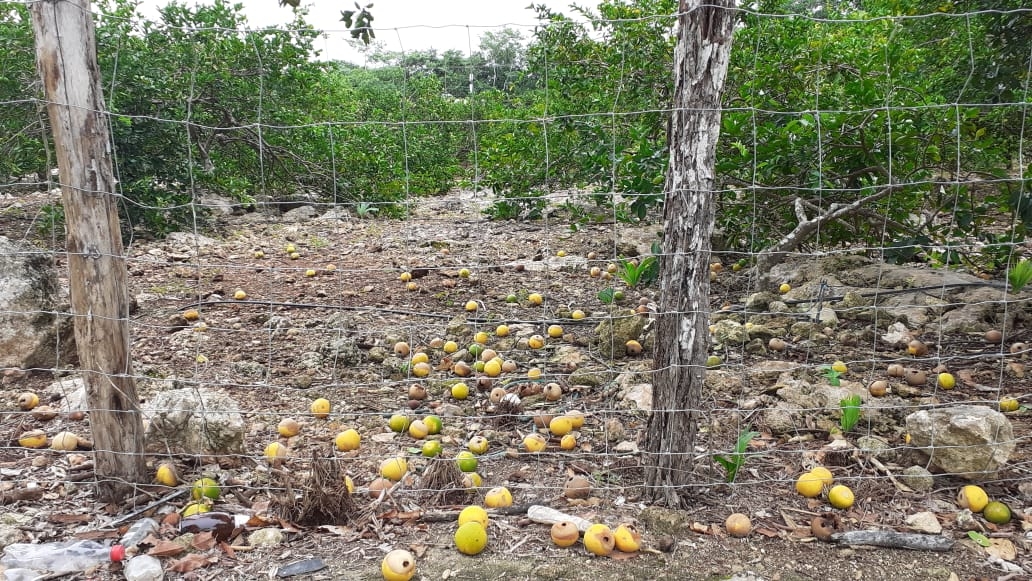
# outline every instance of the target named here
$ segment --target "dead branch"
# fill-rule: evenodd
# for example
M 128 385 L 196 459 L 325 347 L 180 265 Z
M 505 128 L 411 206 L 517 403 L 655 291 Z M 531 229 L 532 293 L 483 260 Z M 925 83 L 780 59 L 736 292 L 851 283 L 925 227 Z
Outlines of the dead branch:
M 842 544 L 855 545 L 861 545 L 918 550 L 937 551 L 941 552 L 951 550 L 954 544 L 953 539 L 938 535 L 933 535 L 913 533 L 903 533 L 895 531 L 848 531 L 831 535 L 831 541 Z

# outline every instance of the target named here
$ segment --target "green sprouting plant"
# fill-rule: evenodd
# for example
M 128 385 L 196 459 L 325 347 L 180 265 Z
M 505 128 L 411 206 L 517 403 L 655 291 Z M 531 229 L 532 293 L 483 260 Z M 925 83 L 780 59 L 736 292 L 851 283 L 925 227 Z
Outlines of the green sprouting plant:
M 829 366 L 822 366 L 821 369 L 824 373 L 824 376 L 827 380 L 830 385 L 837 387 L 841 385 L 839 377 L 840 377 L 841 373 Z
M 858 422 L 860 418 L 860 411 L 861 399 L 859 395 L 855 394 L 839 401 L 841 411 L 840 426 L 843 432 L 849 432 Z
M 372 217 L 379 212 L 379 208 L 368 202 L 360 202 L 355 207 L 356 216 L 361 219 L 371 218 Z
M 1023 259 L 1012 266 L 1007 276 L 1012 292 L 1020 292 L 1032 279 L 1032 262 Z
M 598 292 L 597 297 L 602 303 L 608 305 L 613 303 L 615 291 L 612 287 L 608 287 Z
M 658 276 L 659 265 L 656 256 L 650 255 L 638 261 L 622 259 L 619 265 L 618 276 L 631 288 L 637 288 L 643 285 L 647 285 L 655 281 Z
M 735 446 L 734 451 L 729 455 L 717 454 L 713 455 L 714 460 L 720 464 L 725 470 L 726 482 L 731 483 L 735 480 L 738 472 L 745 464 L 748 458 L 746 451 L 751 440 L 760 434 L 757 432 L 749 431 L 740 434 Z

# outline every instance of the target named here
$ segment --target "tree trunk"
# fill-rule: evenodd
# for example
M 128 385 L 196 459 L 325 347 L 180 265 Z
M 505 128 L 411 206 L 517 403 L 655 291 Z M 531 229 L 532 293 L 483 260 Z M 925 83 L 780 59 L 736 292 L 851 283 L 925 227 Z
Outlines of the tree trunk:
M 88 0 L 41 0 L 31 4 L 38 68 L 44 84 L 57 157 L 66 223 L 71 305 L 77 348 L 88 396 L 99 497 L 104 502 L 121 501 L 146 474 L 143 452 L 143 429 L 129 352 L 127 273 L 118 220 L 111 157 L 111 144 L 96 57 L 95 32 Z
M 670 161 L 666 183 L 663 255 L 660 262 L 660 297 L 654 365 L 653 411 L 649 419 L 646 437 L 646 488 L 649 499 L 675 507 L 686 504 L 684 488 L 692 482 L 693 457 L 708 344 L 709 263 L 714 217 L 714 180 L 715 150 L 720 130 L 720 100 L 729 61 L 735 15 L 733 0 L 717 0 L 704 6 L 700 0 L 681 0 L 675 62 Z

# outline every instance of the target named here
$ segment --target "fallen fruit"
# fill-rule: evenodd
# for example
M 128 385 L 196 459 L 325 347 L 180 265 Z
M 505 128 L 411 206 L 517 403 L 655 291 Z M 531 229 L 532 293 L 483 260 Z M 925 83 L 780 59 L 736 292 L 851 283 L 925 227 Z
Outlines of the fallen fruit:
M 846 373 L 848 369 L 847 365 L 843 362 L 839 360 L 834 362 L 831 367 L 833 371 L 841 374 Z
M 950 390 L 954 388 L 956 383 L 955 377 L 950 373 L 943 372 L 945 373 L 939 373 L 937 377 L 937 385 L 941 388 L 946 390 Z
M 546 400 L 550 402 L 554 402 L 559 401 L 562 397 L 563 392 L 560 384 L 553 382 L 546 385 L 543 389 L 543 394 Z M 563 434 L 556 434 L 561 436 Z
M 527 340 L 527 344 L 529 348 L 534 349 L 538 349 L 542 348 L 545 344 L 545 339 L 540 335 L 533 335 Z
M 564 496 L 569 499 L 580 499 L 589 498 L 591 491 L 591 483 L 583 476 L 576 475 L 568 478 L 565 483 L 564 488 Z
M 1011 511 L 1005 503 L 998 501 L 991 501 L 983 509 L 982 513 L 984 518 L 990 522 L 999 525 L 1007 524 L 1011 520 L 1012 516 Z
M 380 476 L 394 482 L 400 481 L 408 469 L 406 458 L 400 456 L 398 457 L 390 458 L 383 461 L 380 466 Z
M 550 325 L 547 329 L 547 335 L 551 338 L 559 338 L 563 336 L 563 328 L 559 325 Z
M 195 500 L 199 500 L 203 498 L 207 498 L 213 500 L 218 500 L 221 492 L 219 485 L 214 479 L 205 477 L 197 480 L 193 484 L 191 491 L 191 497 Z
M 458 273 L 459 277 L 464 278 L 469 278 L 471 274 L 470 270 L 467 268 L 461 268 Z
M 497 326 L 495 331 L 495 335 L 499 337 L 505 337 L 509 335 L 510 331 L 509 326 L 502 324 Z
M 572 434 L 567 434 L 562 437 L 560 441 L 560 448 L 564 450 L 568 451 L 572 450 L 576 448 L 577 444 L 576 436 Z
M 712 368 L 719 367 L 723 363 L 722 358 L 716 355 L 710 355 L 706 361 L 706 365 L 708 368 Z
M 445 353 L 450 354 L 456 352 L 459 348 L 458 344 L 454 341 L 449 340 L 444 343 L 442 349 Z
M 42 405 L 36 407 L 31 411 L 31 415 L 38 421 L 50 421 L 57 417 L 59 414 L 58 410 L 48 405 Z
M 538 368 L 530 368 L 527 373 L 527 377 L 532 380 L 535 380 L 541 378 L 543 372 Z
M 443 449 L 442 443 L 438 440 L 426 440 L 421 448 L 421 454 L 425 457 L 435 457 L 440 455 Z
M 584 319 L 587 315 L 581 310 L 577 309 L 571 312 L 571 318 L 575 320 L 580 320 Z
M 564 547 L 569 547 L 576 543 L 580 537 L 580 532 L 574 523 L 567 521 L 561 521 L 553 524 L 550 530 L 550 536 L 552 540 L 557 546 Z
M 876 380 L 871 383 L 869 387 L 869 392 L 871 396 L 876 397 L 881 397 L 885 396 L 888 392 L 888 382 L 884 380 Z
M 409 356 L 411 349 L 408 343 L 403 341 L 395 343 L 393 348 L 394 352 L 399 356 L 403 358 Z
M 300 425 L 296 420 L 289 418 L 285 418 L 279 422 L 277 429 L 278 433 L 283 437 L 289 438 L 297 435 L 300 431 Z
M 427 426 L 429 431 L 428 433 L 432 435 L 439 434 L 443 427 L 443 423 L 440 417 L 433 415 L 429 415 L 422 419 Z
M 174 487 L 178 485 L 179 481 L 174 466 L 170 463 L 166 462 L 159 465 L 156 471 L 155 480 L 157 483 L 167 487 Z
M 39 398 L 34 392 L 23 392 L 18 396 L 17 401 L 19 408 L 23 411 L 29 411 L 35 408 L 39 403 Z
M 189 309 L 183 312 L 183 317 L 184 319 L 192 322 L 198 320 L 200 317 L 199 311 L 195 309 Z
M 41 448 L 47 445 L 47 438 L 46 433 L 42 430 L 32 430 L 23 433 L 18 439 L 19 445 L 26 448 Z
M 787 347 L 787 343 L 783 340 L 779 338 L 775 337 L 770 339 L 768 343 L 768 348 L 774 351 L 779 352 L 784 351 Z
M 751 521 L 747 515 L 740 513 L 733 513 L 725 520 L 725 528 L 728 534 L 737 538 L 743 538 L 749 535 L 751 531 Z
M 450 392 L 452 397 L 457 400 L 465 400 L 468 396 L 470 391 L 468 385 L 463 382 L 458 382 L 451 387 Z
M 1003 397 L 999 402 L 999 410 L 1002 412 L 1012 412 L 1017 411 L 1020 407 L 1020 403 L 1016 398 L 1012 397 Z
M 828 501 L 834 508 L 845 509 L 850 508 L 854 502 L 854 494 L 851 489 L 844 485 L 836 485 L 831 488 L 828 493 Z
M 474 312 L 478 310 L 478 303 L 473 300 L 469 300 L 465 305 L 465 310 L 469 312 Z
M 402 272 L 399 276 L 399 280 L 406 283 L 411 281 L 412 277 L 411 273 L 407 272 Z
M 284 461 L 288 454 L 288 448 L 279 442 L 272 442 L 265 447 L 264 455 L 269 464 L 273 466 L 279 466 Z
M 615 548 L 620 551 L 626 553 L 632 553 L 638 551 L 641 545 L 641 535 L 637 529 L 631 524 L 620 524 L 613 532 L 614 544 Z
M 986 331 L 984 337 L 986 342 L 993 344 L 998 344 L 1002 342 L 1003 336 L 1002 332 L 998 330 L 993 329 L 993 330 Z
M 823 477 L 812 472 L 807 472 L 799 477 L 795 485 L 796 491 L 803 496 L 809 498 L 817 498 L 821 493 L 824 486 Z
M 429 429 L 425 422 L 417 419 L 410 423 L 408 428 L 408 432 L 411 437 L 418 440 L 424 439 L 429 433 Z
M 207 502 L 196 501 L 187 504 L 179 513 L 184 517 L 192 516 L 198 514 L 209 512 L 211 508 Z
M 788 293 L 791 289 L 791 286 L 787 283 L 783 283 L 779 286 L 779 290 L 780 294 L 784 294 Z
M 467 450 L 459 452 L 455 457 L 458 468 L 465 473 L 474 473 L 477 469 L 478 461 L 475 455 L 471 452 Z
M 607 556 L 612 553 L 615 546 L 615 539 L 612 531 L 607 525 L 601 524 L 593 524 L 585 531 L 584 536 L 583 543 L 586 550 L 591 553 L 598 556 Z
M 905 380 L 907 384 L 915 387 L 924 385 L 927 381 L 927 376 L 924 371 L 913 369 L 907 369 L 905 372 Z
M 247 298 L 247 293 L 241 289 L 237 289 L 234 293 L 233 298 L 237 300 L 243 300 Z
M 470 505 L 461 510 L 458 519 L 458 525 L 461 526 L 469 522 L 476 522 L 486 529 L 489 522 L 489 516 L 485 509 L 477 505 Z
M 421 363 L 429 363 L 429 357 L 427 353 L 423 352 L 419 352 L 412 355 L 411 362 L 413 365 Z
M 393 414 L 389 420 L 389 426 L 392 431 L 398 433 L 406 431 L 412 419 L 403 414 Z
M 384 558 L 381 565 L 381 572 L 385 581 L 408 581 L 414 576 L 415 570 L 415 557 L 408 551 L 400 549 L 396 549 L 388 553 Z
M 928 347 L 922 342 L 918 340 L 913 340 L 908 343 L 907 352 L 911 355 L 919 357 L 927 355 L 928 351 Z
M 487 438 L 483 436 L 478 435 L 472 437 L 467 444 L 467 449 L 475 454 L 482 454 L 486 453 L 489 447 L 489 442 Z
M 393 487 L 392 481 L 382 477 L 378 477 L 369 483 L 368 488 L 368 494 L 370 498 L 375 499 L 379 498 Z
M 413 365 L 411 369 L 412 375 L 419 378 L 425 378 L 431 373 L 432 369 L 431 365 L 427 362 L 418 362 Z
M 486 547 L 488 538 L 486 530 L 484 526 L 477 522 L 467 522 L 459 527 L 454 536 L 454 540 L 456 548 L 461 553 L 472 556 L 481 553 Z
M 974 485 L 966 485 L 959 490 L 957 496 L 957 504 L 962 508 L 970 509 L 974 513 L 982 512 L 989 502 L 988 495 L 981 487 Z
M 484 499 L 485 506 L 489 508 L 502 508 L 512 506 L 513 500 L 511 492 L 505 487 L 495 487 L 487 492 Z
M 573 430 L 573 422 L 569 417 L 563 416 L 557 416 L 550 421 L 549 426 L 549 431 L 554 435 L 560 437 L 567 435 Z
M 529 434 L 524 438 L 523 443 L 527 450 L 532 453 L 538 453 L 545 449 L 547 445 L 547 440 L 540 434 L 535 432 L 530 434 Z
M 639 341 L 631 339 L 625 343 L 625 350 L 628 355 L 632 356 L 636 356 L 642 354 L 643 348 Z
M 58 433 L 52 438 L 50 448 L 54 450 L 69 451 L 75 450 L 79 444 L 79 438 L 76 434 L 66 431 Z
M 359 449 L 361 440 L 361 437 L 358 431 L 352 428 L 350 428 L 336 435 L 334 442 L 336 447 L 339 451 L 351 451 Z
M 427 398 L 428 394 L 426 389 L 424 385 L 417 383 L 413 383 L 415 384 L 410 385 L 408 391 L 408 395 L 409 399 L 421 401 Z
M 830 470 L 822 466 L 818 466 L 812 469 L 810 473 L 817 476 L 821 479 L 824 486 L 832 486 L 834 479 L 833 475 Z
M 543 302 L 543 296 L 538 293 L 530 293 L 527 298 L 528 302 L 529 302 L 533 305 L 541 305 Z
M 484 368 L 483 372 L 489 377 L 497 377 L 501 374 L 502 370 L 502 362 L 496 359 L 491 359 L 484 364 Z
M 903 365 L 899 364 L 892 364 L 887 367 L 887 374 L 891 377 L 903 377 L 905 373 L 905 369 Z
M 306 269 L 304 276 L 309 278 L 314 277 L 317 275 L 317 271 L 314 269 Z
M 469 351 L 475 355 L 479 355 L 480 351 L 482 345 L 486 345 L 490 339 L 490 337 L 488 333 L 484 331 L 479 331 L 473 336 L 474 342 L 479 345 L 476 346 L 477 351 L 475 354 L 473 350 Z

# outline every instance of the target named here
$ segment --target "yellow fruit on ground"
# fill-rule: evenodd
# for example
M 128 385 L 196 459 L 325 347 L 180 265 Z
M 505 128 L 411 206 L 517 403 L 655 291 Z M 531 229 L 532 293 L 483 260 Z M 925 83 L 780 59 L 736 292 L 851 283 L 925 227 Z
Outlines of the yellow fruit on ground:
M 278 442 L 272 442 L 265 447 L 264 455 L 270 465 L 276 466 L 282 463 L 288 455 L 287 447 Z
M 477 473 L 475 472 L 463 473 L 463 485 L 468 489 L 475 488 L 479 488 L 483 482 L 482 477 Z
M 847 364 L 839 360 L 834 362 L 831 366 L 832 370 L 838 373 L 846 373 L 848 370 Z
M 1002 502 L 998 501 L 991 501 L 983 509 L 982 513 L 984 518 L 990 522 L 999 525 L 1007 524 L 1012 519 L 1012 513 L 1008 506 Z
M 18 396 L 17 401 L 19 408 L 23 411 L 30 411 L 39 405 L 39 398 L 34 392 L 23 392 Z
M 470 270 L 467 268 L 463 268 L 458 271 L 458 273 L 459 277 L 464 278 L 469 278 L 471 274 Z
M 67 451 L 75 450 L 79 444 L 79 438 L 75 433 L 64 431 L 55 435 L 51 440 L 50 448 L 54 450 Z
M 573 422 L 569 417 L 563 416 L 557 416 L 550 421 L 549 426 L 549 431 L 554 435 L 560 437 L 567 435 L 573 430 Z
M 807 498 L 817 498 L 821 493 L 824 486 L 823 477 L 812 472 L 808 472 L 798 477 L 795 487 L 798 493 Z
M 538 453 L 545 449 L 547 445 L 547 440 L 540 434 L 535 432 L 530 434 L 529 434 L 523 439 L 523 443 L 527 450 L 532 453 Z
M 44 447 L 47 443 L 47 438 L 46 433 L 42 430 L 32 430 L 23 433 L 18 439 L 19 445 L 26 448 L 31 448 L 35 449 Z
M 304 276 L 309 278 L 314 277 L 317 275 L 317 271 L 314 269 L 306 269 Z
M 633 356 L 640 355 L 643 351 L 643 347 L 638 340 L 630 339 L 625 344 L 625 351 L 628 355 Z
M 283 437 L 289 438 L 297 435 L 300 431 L 300 425 L 296 420 L 289 418 L 285 418 L 279 422 L 277 429 L 278 433 Z
M 938 374 L 937 383 L 939 387 L 946 390 L 950 390 L 954 388 L 956 383 L 955 377 L 950 373 L 944 373 L 946 372 Z
M 184 517 L 209 512 L 211 509 L 210 505 L 206 502 L 200 501 L 196 501 L 187 504 L 179 513 Z
M 429 356 L 424 352 L 420 352 L 414 354 L 411 359 L 411 362 L 413 365 L 421 363 L 429 363 Z
M 443 447 L 439 440 L 426 440 L 421 448 L 421 454 L 425 457 L 435 457 L 441 454 Z
M 385 478 L 393 482 L 399 481 L 408 470 L 407 462 L 406 458 L 400 456 L 398 457 L 390 458 L 383 461 L 380 466 L 380 475 Z
M 401 414 L 393 414 L 389 419 L 388 425 L 393 432 L 400 433 L 407 430 L 411 420 L 407 415 Z
M 413 292 L 418 290 L 419 288 L 418 284 L 414 281 L 410 281 L 406 283 L 406 289 Z
M 828 501 L 833 507 L 841 509 L 846 509 L 852 506 L 854 502 L 854 495 L 851 489 L 844 485 L 836 485 L 831 488 L 828 493 Z
M 601 524 L 593 524 L 585 531 L 584 536 L 583 543 L 586 550 L 591 553 L 598 556 L 608 556 L 614 550 L 615 544 L 615 540 L 613 532 L 607 525 Z
M 749 535 L 751 531 L 751 521 L 747 515 L 740 513 L 733 513 L 725 520 L 725 529 L 730 536 L 738 538 L 743 538 Z
M 457 400 L 465 400 L 469 395 L 469 389 L 468 385 L 463 382 L 458 382 L 451 387 L 450 392 L 453 398 Z
M 170 463 L 165 462 L 159 465 L 156 471 L 155 480 L 157 483 L 167 487 L 174 487 L 178 485 L 179 481 L 174 466 Z
M 510 331 L 509 326 L 502 324 L 497 326 L 495 331 L 495 335 L 499 337 L 505 337 L 509 335 Z
M 234 293 L 233 298 L 237 300 L 243 300 L 247 298 L 247 293 L 241 289 L 237 289 Z
M 572 434 L 565 434 L 561 439 L 560 444 L 560 448 L 567 451 L 572 450 L 576 447 L 577 443 L 576 437 Z
M 974 513 L 982 512 L 989 502 L 987 494 L 981 487 L 974 485 L 967 485 L 960 489 L 957 496 L 957 504 L 962 508 L 970 509 Z
M 488 343 L 490 337 L 488 333 L 483 331 L 478 331 L 480 332 L 475 333 L 474 338 L 473 337 L 474 342 L 480 345 L 484 345 Z
M 189 309 L 183 312 L 183 318 L 188 321 L 197 321 L 200 317 L 199 311 L 195 309 Z
M 582 310 L 577 309 L 577 310 L 572 311 L 571 316 L 572 319 L 576 320 L 580 320 L 584 319 L 586 315 L 585 314 Z
M 791 286 L 787 283 L 782 283 L 779 287 L 778 291 L 782 294 L 786 294 L 791 290 Z
M 426 362 L 418 362 L 413 365 L 411 369 L 412 375 L 419 378 L 424 378 L 428 376 L 431 372 L 432 368 L 430 364 Z
M 614 544 L 616 549 L 622 552 L 631 553 L 638 551 L 641 545 L 641 535 L 637 529 L 632 525 L 628 524 L 620 524 L 613 532 Z
M 572 410 L 566 413 L 566 417 L 570 418 L 574 429 L 577 430 L 581 429 L 583 427 L 585 419 L 583 412 L 578 410 Z
M 425 422 L 417 419 L 410 423 L 408 430 L 409 435 L 413 438 L 419 440 L 424 439 L 429 433 L 429 429 Z
M 458 453 L 455 458 L 456 459 L 456 463 L 460 470 L 465 473 L 472 473 L 476 471 L 478 465 L 478 461 L 475 455 L 471 451 L 465 450 Z
M 502 370 L 502 362 L 497 359 L 493 359 L 484 363 L 484 368 L 483 372 L 489 377 L 497 377 L 501 374 Z
M 345 474 L 344 479 L 345 486 L 349 494 L 354 494 L 355 490 L 355 485 L 353 479 L 349 476 Z
M 476 505 L 471 505 L 464 508 L 460 513 L 458 517 L 458 525 L 461 526 L 469 522 L 476 522 L 486 529 L 489 522 L 489 516 L 484 508 Z
M 824 486 L 831 486 L 834 481 L 834 477 L 830 470 L 822 466 L 817 466 L 810 471 L 810 473 L 819 476 L 822 481 Z
M 1012 412 L 1017 411 L 1020 407 L 1020 403 L 1016 398 L 1012 397 L 1005 397 L 999 401 L 999 410 L 1002 412 Z
M 423 418 L 424 423 L 426 424 L 428 429 L 428 433 L 432 435 L 440 433 L 443 427 L 443 423 L 440 417 L 434 415 L 430 415 Z
M 475 312 L 478 308 L 478 304 L 476 301 L 470 300 L 465 305 L 465 310 L 469 312 Z
M 384 558 L 381 564 L 381 573 L 385 581 L 408 581 L 415 575 L 415 557 L 408 551 L 400 549 L 396 549 L 388 553 Z
M 721 357 L 716 355 L 710 355 L 706 361 L 706 368 L 715 368 L 720 366 L 723 362 Z
M 442 348 L 443 352 L 450 354 L 456 352 L 459 348 L 458 344 L 454 341 L 449 340 L 445 342 Z
M 359 449 L 361 440 L 361 437 L 358 431 L 352 428 L 350 428 L 340 433 L 335 437 L 334 444 L 339 451 L 351 451 Z
M 257 250 L 253 252 L 253 257 L 257 259 L 260 259 L 265 257 L 265 253 L 261 250 Z
M 542 371 L 538 368 L 530 368 L 527 373 L 527 377 L 532 380 L 539 379 L 542 375 Z
M 529 302 L 533 305 L 541 305 L 543 302 L 543 296 L 538 293 L 530 293 L 527 298 Z
M 489 442 L 487 438 L 483 436 L 478 435 L 472 437 L 467 444 L 467 449 L 475 454 L 482 454 L 486 453 L 489 447 Z
M 218 500 L 221 492 L 219 485 L 214 479 L 205 477 L 197 480 L 193 484 L 191 491 L 191 497 L 195 500 L 199 500 L 203 498 L 207 498 L 213 500 Z
M 563 336 L 563 328 L 559 325 L 550 325 L 547 329 L 547 335 L 552 338 L 559 338 Z
M 528 339 L 527 344 L 531 349 L 538 349 L 542 348 L 545 344 L 545 340 L 542 336 L 538 335 L 533 335 Z
M 484 499 L 485 506 L 489 508 L 502 508 L 511 506 L 513 502 L 513 498 L 511 492 L 505 487 L 495 487 L 487 492 Z
M 411 281 L 412 277 L 411 273 L 407 272 L 404 272 L 399 275 L 399 280 L 406 283 Z
M 467 522 L 459 527 L 454 536 L 454 540 L 456 548 L 461 553 L 472 556 L 478 554 L 484 550 L 487 544 L 488 539 L 486 530 L 484 526 L 477 522 Z

